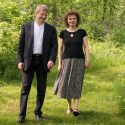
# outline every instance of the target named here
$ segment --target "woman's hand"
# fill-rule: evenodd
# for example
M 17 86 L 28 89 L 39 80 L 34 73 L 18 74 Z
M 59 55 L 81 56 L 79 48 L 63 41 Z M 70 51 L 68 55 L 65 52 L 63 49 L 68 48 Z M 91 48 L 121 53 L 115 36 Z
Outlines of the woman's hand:
M 89 61 L 90 51 L 89 50 L 88 39 L 86 35 L 83 39 L 83 44 L 85 52 L 85 68 L 88 68 L 89 66 Z
M 88 68 L 90 64 L 89 65 L 89 61 L 85 61 L 85 68 Z
M 58 72 L 60 72 L 62 68 L 62 65 L 60 63 L 58 66 Z

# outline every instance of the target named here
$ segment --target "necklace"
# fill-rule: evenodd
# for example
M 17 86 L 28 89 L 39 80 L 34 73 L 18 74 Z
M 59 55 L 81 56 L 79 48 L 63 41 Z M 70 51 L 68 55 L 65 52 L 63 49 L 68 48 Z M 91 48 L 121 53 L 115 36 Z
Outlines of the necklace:
M 71 34 L 70 33 L 70 37 L 73 37 L 75 35 Z
M 74 35 L 73 33 L 77 31 L 77 29 L 72 30 L 68 28 L 67 30 L 70 32 L 70 36 L 71 38 L 75 36 Z

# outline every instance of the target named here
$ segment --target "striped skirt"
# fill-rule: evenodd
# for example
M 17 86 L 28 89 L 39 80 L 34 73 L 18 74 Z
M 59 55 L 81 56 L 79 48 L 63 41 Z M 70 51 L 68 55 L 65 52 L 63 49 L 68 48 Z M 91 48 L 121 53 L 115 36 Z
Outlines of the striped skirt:
M 62 60 L 62 69 L 58 75 L 55 81 L 54 87 L 54 91 L 55 95 L 59 96 L 61 98 L 70 99 L 74 98 L 72 99 L 79 99 L 81 96 L 82 89 L 83 83 L 84 73 L 85 69 L 84 64 L 84 59 L 73 58 L 71 59 L 66 59 Z

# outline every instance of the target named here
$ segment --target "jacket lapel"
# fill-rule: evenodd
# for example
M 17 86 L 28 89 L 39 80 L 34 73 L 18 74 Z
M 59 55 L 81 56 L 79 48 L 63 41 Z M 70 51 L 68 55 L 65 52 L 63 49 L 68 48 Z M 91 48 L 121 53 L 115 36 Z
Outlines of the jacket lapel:
M 34 22 L 33 20 L 30 24 L 30 39 L 28 45 L 29 47 L 33 47 L 32 44 L 33 46 L 34 36 Z
M 31 40 L 33 40 L 34 36 L 34 21 L 32 21 L 31 24 Z
M 48 24 L 46 22 L 44 28 L 43 41 L 43 46 L 41 47 L 44 47 L 46 40 L 47 36 L 48 38 L 47 34 L 49 27 L 48 29 Z M 43 50 L 44 50 L 44 49 L 43 48 Z

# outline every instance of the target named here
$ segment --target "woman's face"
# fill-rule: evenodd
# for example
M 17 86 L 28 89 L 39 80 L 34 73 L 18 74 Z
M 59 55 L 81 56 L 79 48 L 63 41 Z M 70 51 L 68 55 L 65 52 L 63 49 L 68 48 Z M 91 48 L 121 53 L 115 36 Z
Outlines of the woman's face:
M 74 15 L 69 15 L 67 21 L 68 25 L 72 27 L 77 25 L 77 17 Z

